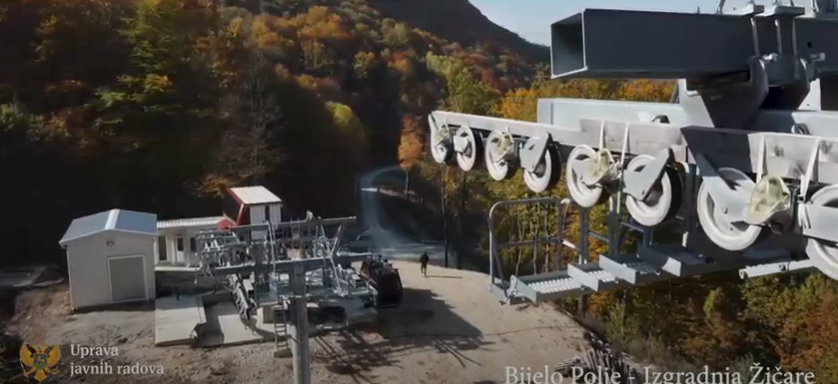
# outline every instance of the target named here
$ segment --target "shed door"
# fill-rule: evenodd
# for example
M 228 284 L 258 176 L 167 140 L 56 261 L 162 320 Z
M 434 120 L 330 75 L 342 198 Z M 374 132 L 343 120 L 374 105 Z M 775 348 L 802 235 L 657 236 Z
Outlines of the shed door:
M 113 302 L 118 302 L 136 300 L 142 300 L 146 298 L 145 274 L 144 255 L 133 255 L 129 256 L 110 257 L 108 260 L 112 299 Z
M 257 206 L 249 206 L 250 212 L 250 223 L 254 225 L 257 224 L 263 224 L 267 220 L 269 220 L 269 217 L 265 217 L 265 205 L 259 205 Z M 252 239 L 259 240 L 265 239 L 267 235 L 267 231 L 252 231 Z

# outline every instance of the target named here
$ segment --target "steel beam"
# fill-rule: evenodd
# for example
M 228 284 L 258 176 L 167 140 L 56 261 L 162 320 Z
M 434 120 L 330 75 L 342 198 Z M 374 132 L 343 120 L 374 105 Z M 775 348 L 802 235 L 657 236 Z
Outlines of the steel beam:
M 740 277 L 743 279 L 782 273 L 806 273 L 818 270 L 813 265 L 810 259 L 794 261 L 789 260 L 771 263 L 749 266 L 739 270 Z
M 806 57 L 817 54 L 824 53 L 825 60 L 817 64 L 818 71 L 822 74 L 833 74 L 838 72 L 838 45 L 835 44 L 834 37 L 838 32 L 838 20 L 832 19 L 795 18 L 795 26 L 796 42 L 798 50 L 798 54 L 802 57 Z
M 590 145 L 597 148 L 602 137 L 605 148 L 620 154 L 624 147 L 624 137 L 629 130 L 627 145 L 631 154 L 642 154 L 655 155 L 666 149 L 672 150 L 674 160 L 683 163 L 695 163 L 694 153 L 700 153 L 708 157 L 719 167 L 732 167 L 752 174 L 761 170 L 786 179 L 798 179 L 805 171 L 805 167 L 817 145 L 821 148 L 816 167 L 818 171 L 811 181 L 829 184 L 838 184 L 838 137 L 827 138 L 787 133 L 754 131 L 737 129 L 714 128 L 653 123 L 633 123 L 588 119 L 581 119 L 576 127 L 552 125 L 449 112 L 436 111 L 431 113 L 435 121 L 458 126 L 466 125 L 474 129 L 492 131 L 506 131 L 518 137 L 531 137 L 549 133 L 555 142 L 564 146 Z M 761 166 L 759 154 L 763 145 L 767 151 Z
M 279 260 L 258 265 L 252 263 L 229 266 L 222 266 L 214 268 L 214 274 L 219 275 L 239 274 L 258 270 L 262 271 L 269 270 L 274 270 L 280 273 L 290 273 L 295 267 L 295 265 L 302 265 L 306 271 L 314 270 L 323 268 L 331 264 L 328 257 L 319 257 L 315 258 L 310 258 L 295 260 Z M 362 253 L 364 254 L 340 255 L 335 257 L 335 263 L 350 263 L 364 260 L 371 257 L 372 253 Z
M 755 48 L 750 17 L 734 15 L 699 14 L 598 9 L 586 9 L 582 12 L 557 22 L 551 26 L 551 61 L 553 78 L 642 78 L 661 79 L 690 78 L 748 71 L 748 59 L 758 54 L 778 53 L 777 32 L 773 17 L 754 17 L 758 37 L 759 53 Z M 823 52 L 826 58 L 816 67 L 824 73 L 838 71 L 838 47 L 832 42 L 838 33 L 838 24 L 832 20 L 797 18 L 793 20 L 795 32 L 782 31 L 794 35 L 799 55 L 805 57 Z
M 580 125 L 580 121 L 596 117 L 604 120 L 628 123 L 649 123 L 656 117 L 664 117 L 673 125 L 691 125 L 689 117 L 680 104 L 597 100 L 554 98 L 552 99 L 539 99 L 538 104 L 538 123 L 557 126 L 571 127 Z M 760 110 L 746 129 L 757 131 L 789 133 L 794 125 L 805 126 L 810 135 L 831 138 L 838 138 L 838 112 L 830 111 L 782 110 Z
M 235 226 L 229 229 L 231 232 L 267 230 L 271 225 L 276 229 L 281 229 L 288 228 L 292 229 L 303 228 L 308 228 L 322 226 L 329 226 L 347 224 L 354 224 L 356 220 L 355 215 L 350 217 L 332 218 L 323 219 L 319 218 L 308 220 L 302 220 L 276 223 L 272 224 L 265 223 L 261 224 L 256 224 Z
M 291 330 L 290 347 L 293 359 L 294 384 L 311 384 L 310 369 L 309 328 L 306 292 L 306 270 L 304 264 L 300 261 L 296 261 L 292 267 L 293 269 L 290 282 L 294 295 L 289 298 L 292 315 Z

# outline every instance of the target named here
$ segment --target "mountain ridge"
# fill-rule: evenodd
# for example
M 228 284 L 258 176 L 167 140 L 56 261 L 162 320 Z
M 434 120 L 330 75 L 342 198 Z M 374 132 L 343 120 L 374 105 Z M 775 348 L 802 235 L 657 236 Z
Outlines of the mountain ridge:
M 549 47 L 528 41 L 517 34 L 493 22 L 468 0 L 367 0 L 371 7 L 379 11 L 383 16 L 405 22 L 414 27 L 425 30 L 449 41 L 463 44 L 472 45 L 488 42 L 500 44 L 533 64 L 541 62 L 549 62 Z M 460 29 L 458 22 L 468 27 Z

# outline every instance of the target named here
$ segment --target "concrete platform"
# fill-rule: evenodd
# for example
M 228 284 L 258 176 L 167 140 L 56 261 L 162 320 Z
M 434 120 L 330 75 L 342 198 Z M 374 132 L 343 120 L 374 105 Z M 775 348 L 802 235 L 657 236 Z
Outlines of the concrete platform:
M 336 297 L 320 300 L 317 305 L 321 307 L 332 306 L 339 306 L 345 308 L 346 318 L 346 325 L 352 325 L 374 321 L 377 317 L 378 313 L 375 308 L 367 308 L 362 300 L 355 298 L 345 298 Z
M 197 336 L 196 328 L 206 323 L 206 318 L 204 310 L 202 298 L 199 296 L 180 296 L 179 299 L 174 296 L 157 298 L 155 305 L 155 345 L 160 346 L 165 346 L 185 344 L 192 344 Z
M 273 323 L 263 323 L 260 316 L 253 316 L 248 323 L 242 320 L 234 303 L 230 301 L 223 301 L 206 307 L 208 333 L 198 341 L 198 346 L 205 347 L 232 346 L 274 340 L 274 332 Z
M 197 342 L 198 347 L 209 347 L 230 346 L 264 342 L 266 341 L 273 342 L 275 338 L 275 329 L 270 315 L 265 323 L 264 308 L 259 308 L 254 316 L 247 322 L 242 320 L 234 303 L 230 301 L 223 301 L 213 304 L 207 304 L 206 309 L 207 322 L 206 327 L 206 333 Z M 343 306 L 346 310 L 346 322 L 329 322 L 310 325 L 310 334 L 315 335 L 322 332 L 339 330 L 352 325 L 374 321 L 377 317 L 377 311 L 373 308 L 365 308 L 362 301 L 358 299 L 342 299 L 338 298 L 323 301 L 319 303 L 309 303 L 309 308 L 313 309 L 319 306 Z M 280 324 L 280 329 L 284 328 L 286 324 Z
M 200 268 L 195 266 L 175 265 L 155 265 L 155 272 L 164 272 L 177 273 L 179 272 L 192 274 L 193 278 L 195 273 L 199 271 Z

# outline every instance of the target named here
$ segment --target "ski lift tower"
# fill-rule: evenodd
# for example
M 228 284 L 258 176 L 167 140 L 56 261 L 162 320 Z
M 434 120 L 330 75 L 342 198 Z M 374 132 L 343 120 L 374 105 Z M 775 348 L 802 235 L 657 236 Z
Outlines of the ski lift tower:
M 503 299 L 524 298 L 534 301 L 552 300 L 568 295 L 736 269 L 745 277 L 774 273 L 817 270 L 838 281 L 838 161 L 838 58 L 836 0 L 814 0 L 804 6 L 777 0 L 762 6 L 751 1 L 731 10 L 720 4 L 713 14 L 604 9 L 587 9 L 551 24 L 551 79 L 649 79 L 658 81 L 679 79 L 669 103 L 550 98 L 537 100 L 537 123 L 434 110 L 429 117 L 431 155 L 437 163 L 457 165 L 465 172 L 483 165 L 494 180 L 505 181 L 522 170 L 524 184 L 535 194 L 554 189 L 562 176 L 567 184 L 570 202 L 541 201 L 537 203 L 580 210 L 580 247 L 555 236 L 533 240 L 587 251 L 587 235 L 609 243 L 608 252 L 589 263 L 570 263 L 556 271 L 493 280 L 491 289 Z M 610 213 L 608 233 L 596 235 L 587 229 L 587 214 L 596 206 L 606 206 Z M 621 256 L 619 244 L 625 227 L 643 234 L 644 239 L 636 251 Z M 654 235 L 654 229 L 664 229 L 680 242 Z M 528 238 L 489 248 L 526 244 Z
M 355 224 L 355 217 L 321 219 L 310 214 L 302 220 L 275 223 L 267 222 L 260 224 L 236 225 L 220 230 L 202 231 L 197 238 L 201 244 L 202 273 L 216 277 L 226 276 L 242 319 L 249 319 L 257 308 L 273 311 L 277 346 L 281 337 L 288 342 L 293 358 L 294 384 L 310 384 L 309 324 L 307 303 L 311 299 L 334 297 L 370 300 L 377 293 L 351 269 L 343 266 L 372 257 L 369 253 L 347 254 L 339 251 L 340 238 L 346 225 Z M 252 283 L 260 275 L 268 275 L 268 289 L 251 289 Z M 287 322 L 287 326 L 277 327 L 277 313 Z M 264 233 L 264 237 L 257 240 L 247 235 L 256 232 Z M 297 257 L 289 257 L 288 249 L 298 250 Z M 253 260 L 260 255 L 268 255 L 265 260 Z M 335 231 L 328 231 L 328 227 L 337 227 Z

